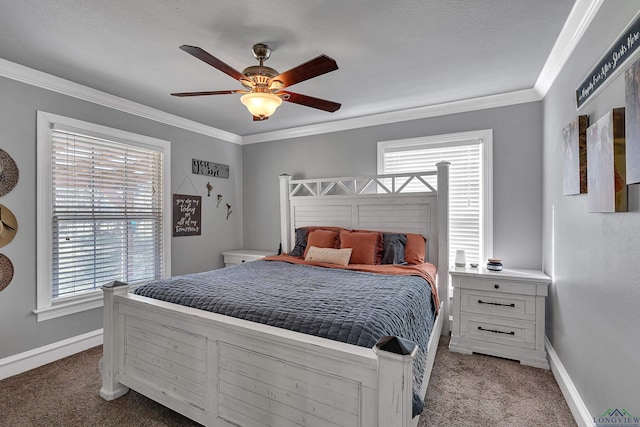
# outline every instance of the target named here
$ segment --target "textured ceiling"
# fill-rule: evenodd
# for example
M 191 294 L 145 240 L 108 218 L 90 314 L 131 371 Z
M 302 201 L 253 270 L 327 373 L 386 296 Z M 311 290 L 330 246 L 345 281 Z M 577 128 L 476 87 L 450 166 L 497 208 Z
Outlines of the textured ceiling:
M 187 1 L 153 0 L 0 0 L 0 58 L 239 135 L 246 135 L 532 88 L 573 5 L 574 0 L 359 0 L 339 1 L 281 0 L 191 0 Z M 251 54 L 251 46 L 259 41 L 269 44 L 274 52 L 265 64 L 282 72 L 324 53 L 338 61 L 339 70 L 292 86 L 291 91 L 342 103 L 342 108 L 335 113 L 327 113 L 287 102 L 266 122 L 254 122 L 237 95 L 178 98 L 170 96 L 170 92 L 240 89 L 241 85 L 228 76 L 180 50 L 182 44 L 199 46 L 238 70 L 257 63 Z

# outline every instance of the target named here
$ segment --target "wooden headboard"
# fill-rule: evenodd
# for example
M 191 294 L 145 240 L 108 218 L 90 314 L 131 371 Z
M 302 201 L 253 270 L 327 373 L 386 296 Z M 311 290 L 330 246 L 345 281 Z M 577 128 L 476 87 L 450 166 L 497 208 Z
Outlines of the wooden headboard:
M 427 260 L 438 267 L 438 290 L 443 306 L 440 313 L 448 313 L 448 263 L 449 255 L 448 232 L 448 161 L 437 164 L 437 171 L 415 173 L 352 177 L 324 178 L 294 180 L 290 175 L 281 175 L 280 180 L 281 240 L 283 252 L 290 252 L 295 241 L 295 229 L 304 226 L 337 226 L 345 228 L 423 234 L 427 239 Z M 448 333 L 448 322 L 444 322 L 443 335 Z M 415 186 L 421 186 L 417 193 Z M 405 191 L 412 186 L 412 192 Z

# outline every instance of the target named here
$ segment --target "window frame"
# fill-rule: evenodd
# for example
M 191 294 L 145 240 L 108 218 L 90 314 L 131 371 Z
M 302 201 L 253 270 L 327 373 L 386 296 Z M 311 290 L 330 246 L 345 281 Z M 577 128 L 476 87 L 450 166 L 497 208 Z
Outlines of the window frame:
M 484 129 L 474 131 L 462 132 L 385 141 L 378 141 L 377 146 L 377 171 L 379 175 L 385 173 L 384 155 L 387 150 L 392 148 L 396 150 L 400 149 L 413 150 L 426 145 L 434 145 L 447 146 L 462 145 L 471 141 L 480 141 L 481 149 L 481 177 L 482 193 L 481 198 L 482 202 L 481 235 L 480 260 L 486 259 L 493 256 L 493 151 L 493 129 Z
M 103 299 L 100 289 L 80 295 L 61 298 L 57 300 L 52 299 L 52 252 L 53 247 L 52 206 L 53 195 L 51 186 L 52 170 L 51 165 L 52 147 L 51 129 L 64 129 L 111 141 L 161 152 L 163 157 L 162 168 L 163 201 L 162 206 L 164 220 L 162 228 L 162 277 L 169 277 L 171 273 L 171 225 L 168 216 L 171 211 L 171 143 L 168 141 L 91 123 L 38 110 L 37 115 L 37 277 L 37 294 L 36 309 L 32 311 L 36 316 L 38 322 L 102 307 Z

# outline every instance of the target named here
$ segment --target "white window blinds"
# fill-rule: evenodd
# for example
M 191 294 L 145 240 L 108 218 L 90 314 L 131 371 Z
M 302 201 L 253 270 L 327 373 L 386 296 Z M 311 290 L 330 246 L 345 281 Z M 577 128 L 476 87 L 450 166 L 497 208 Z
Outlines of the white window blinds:
M 381 151 L 382 172 L 386 174 L 435 170 L 435 165 L 441 161 L 450 161 L 450 234 L 449 239 L 450 255 L 449 259 L 450 265 L 454 265 L 455 251 L 459 249 L 465 250 L 467 263 L 481 263 L 484 257 L 483 248 L 483 184 L 482 139 L 472 139 L 459 141 L 401 144 L 386 144 Z M 437 183 L 435 179 L 430 184 L 436 187 Z M 422 191 L 420 188 L 413 191 Z
M 109 281 L 118 280 L 133 284 L 163 277 L 162 201 L 162 153 L 152 149 L 102 139 L 63 130 L 52 129 L 51 133 L 52 251 L 51 300 L 73 296 L 97 289 Z

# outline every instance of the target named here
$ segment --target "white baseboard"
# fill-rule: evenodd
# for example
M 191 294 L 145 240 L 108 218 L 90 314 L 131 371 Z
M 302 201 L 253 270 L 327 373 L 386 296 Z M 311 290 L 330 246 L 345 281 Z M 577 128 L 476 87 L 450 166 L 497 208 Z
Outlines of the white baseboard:
M 547 337 L 545 335 L 545 346 L 549 357 L 550 367 L 553 374 L 562 392 L 575 420 L 579 427 L 594 427 L 593 419 L 579 393 L 565 368 Z
M 13 376 L 77 353 L 102 344 L 103 342 L 103 328 L 74 337 L 15 355 L 0 359 L 0 380 Z

